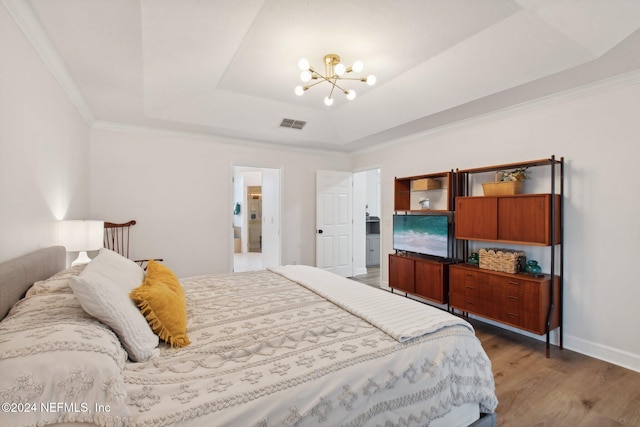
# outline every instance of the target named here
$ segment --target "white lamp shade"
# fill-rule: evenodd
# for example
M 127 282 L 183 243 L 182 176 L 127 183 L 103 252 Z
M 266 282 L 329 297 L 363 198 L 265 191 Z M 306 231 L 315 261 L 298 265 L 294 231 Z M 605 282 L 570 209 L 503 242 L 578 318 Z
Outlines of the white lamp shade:
M 68 252 L 74 252 L 98 250 L 103 246 L 104 222 L 92 220 L 66 220 L 60 222 L 60 243 L 65 247 Z

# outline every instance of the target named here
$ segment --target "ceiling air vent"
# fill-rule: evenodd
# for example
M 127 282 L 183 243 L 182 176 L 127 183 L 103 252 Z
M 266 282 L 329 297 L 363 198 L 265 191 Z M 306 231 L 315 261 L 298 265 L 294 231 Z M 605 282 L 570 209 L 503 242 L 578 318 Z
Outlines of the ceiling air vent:
M 306 122 L 304 121 L 289 119 L 283 119 L 280 125 L 282 127 L 297 129 L 301 130 L 306 124 Z

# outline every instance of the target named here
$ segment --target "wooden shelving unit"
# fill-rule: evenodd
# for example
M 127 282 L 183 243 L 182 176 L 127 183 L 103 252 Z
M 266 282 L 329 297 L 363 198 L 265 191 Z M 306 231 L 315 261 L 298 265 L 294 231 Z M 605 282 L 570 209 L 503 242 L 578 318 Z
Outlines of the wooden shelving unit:
M 524 162 L 497 165 L 456 171 L 453 184 L 458 191 L 455 197 L 455 237 L 461 244 L 454 245 L 454 257 L 465 261 L 469 255 L 469 241 L 484 241 L 550 247 L 550 270 L 543 281 L 522 273 L 510 275 L 465 265 L 452 266 L 450 274 L 451 308 L 472 313 L 541 335 L 546 335 L 547 358 L 550 354 L 550 331 L 559 327 L 559 347 L 563 348 L 562 315 L 564 255 L 563 250 L 563 218 L 562 203 L 564 188 L 564 159 L 549 158 Z M 470 176 L 475 174 L 535 167 L 549 167 L 550 193 L 495 196 L 475 196 L 471 194 Z M 536 327 L 532 327 L 532 315 L 536 320 Z
M 394 211 L 408 215 L 428 212 L 452 214 L 453 243 L 450 248 L 453 259 L 436 260 L 409 253 L 389 254 L 389 283 L 391 288 L 435 302 L 448 305 L 449 310 L 459 310 L 465 315 L 471 313 L 546 337 L 547 358 L 550 354 L 550 332 L 559 328 L 559 348 L 563 347 L 562 323 L 563 275 L 563 220 L 562 203 L 564 188 L 564 159 L 551 158 L 400 178 L 395 178 Z M 481 241 L 543 247 L 548 247 L 550 252 L 550 268 L 546 275 L 534 276 L 521 273 L 512 274 L 483 269 L 463 263 L 469 257 L 469 241 Z M 488 196 L 472 194 L 471 177 L 476 174 L 537 167 L 549 168 L 550 191 L 540 194 L 515 194 Z M 419 201 L 429 199 L 429 209 L 425 209 Z
M 433 257 L 412 254 L 397 253 L 389 255 L 389 287 L 439 304 L 447 304 L 449 295 L 448 282 L 448 268 L 451 260 L 434 259 Z M 399 178 L 395 178 L 394 193 L 394 209 L 396 214 L 422 214 L 429 213 L 440 214 L 444 213 L 451 214 L 453 203 L 452 179 L 453 171 Z M 421 200 L 429 200 L 429 207 L 425 208 L 420 204 Z
M 431 174 L 408 177 L 396 178 L 394 188 L 394 210 L 397 212 L 423 212 L 431 210 L 443 212 L 452 210 L 452 198 L 453 194 L 451 185 L 453 172 L 441 172 Z M 420 200 L 429 199 L 430 205 L 429 209 L 425 209 L 421 207 Z

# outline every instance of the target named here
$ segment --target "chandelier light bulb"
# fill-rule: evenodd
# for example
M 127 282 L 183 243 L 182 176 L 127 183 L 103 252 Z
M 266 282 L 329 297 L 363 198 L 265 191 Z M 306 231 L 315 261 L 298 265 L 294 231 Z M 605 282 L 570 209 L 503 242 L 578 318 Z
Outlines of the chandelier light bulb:
M 335 66 L 334 71 L 336 75 L 341 76 L 345 73 L 346 69 L 346 67 L 341 63 L 340 63 Z
M 369 75 L 366 80 L 367 85 L 372 86 L 376 83 L 376 77 L 373 75 Z
M 297 86 L 295 89 L 295 94 L 299 96 L 302 96 L 304 93 L 304 88 L 301 86 Z
M 305 70 L 301 72 L 300 77 L 302 81 L 306 83 L 307 82 L 312 79 L 312 74 L 307 70 Z
M 347 92 L 346 97 L 348 100 L 352 100 L 355 99 L 356 95 L 356 92 L 354 90 L 350 90 L 348 91 Z
M 362 62 L 361 61 L 357 61 L 353 63 L 352 70 L 355 72 L 360 72 L 362 71 L 364 67 Z
M 310 63 L 307 59 L 303 58 L 299 60 L 298 65 L 300 70 L 308 70 L 310 67 Z
M 324 98 L 324 102 L 326 106 L 331 106 L 333 103 L 333 98 L 329 96 L 328 96 Z

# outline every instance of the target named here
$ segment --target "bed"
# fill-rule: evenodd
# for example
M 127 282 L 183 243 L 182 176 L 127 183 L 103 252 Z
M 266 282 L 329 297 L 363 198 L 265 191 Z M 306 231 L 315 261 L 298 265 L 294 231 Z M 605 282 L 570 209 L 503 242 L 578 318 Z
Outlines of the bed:
M 66 253 L 63 247 L 52 247 L 0 264 L 0 329 L 0 425 L 111 426 L 368 426 L 372 425 L 435 426 L 495 426 L 496 397 L 491 364 L 468 322 L 443 311 L 309 266 L 285 266 L 257 272 L 219 274 L 179 279 L 186 299 L 188 345 L 179 348 L 160 341 L 147 360 L 132 361 L 130 349 L 116 331 L 87 313 L 74 290 L 84 266 L 65 268 Z

